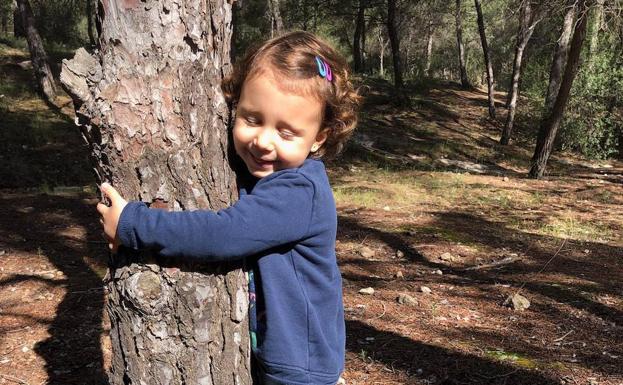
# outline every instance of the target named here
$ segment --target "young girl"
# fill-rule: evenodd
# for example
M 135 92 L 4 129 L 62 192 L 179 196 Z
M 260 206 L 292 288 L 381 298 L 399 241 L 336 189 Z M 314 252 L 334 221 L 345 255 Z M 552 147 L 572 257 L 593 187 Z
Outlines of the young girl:
M 293 32 L 270 40 L 247 54 L 223 85 L 226 96 L 236 109 L 233 137 L 235 150 L 254 179 L 253 187 L 240 190 L 240 199 L 232 207 L 216 212 L 205 210 L 170 212 L 148 209 L 143 202 L 126 202 L 109 184 L 101 184 L 102 193 L 110 199 L 111 205 L 98 204 L 105 233 L 114 252 L 119 245 L 135 249 L 150 248 L 163 255 L 207 261 L 246 259 L 252 267 L 250 274 L 250 324 L 253 355 L 255 359 L 254 383 L 292 385 L 302 384 L 331 385 L 336 383 L 344 367 L 345 339 L 341 277 L 335 257 L 336 211 L 332 193 L 321 157 L 334 156 L 339 152 L 355 127 L 356 113 L 360 98 L 349 80 L 349 72 L 344 59 L 326 43 L 308 32 Z

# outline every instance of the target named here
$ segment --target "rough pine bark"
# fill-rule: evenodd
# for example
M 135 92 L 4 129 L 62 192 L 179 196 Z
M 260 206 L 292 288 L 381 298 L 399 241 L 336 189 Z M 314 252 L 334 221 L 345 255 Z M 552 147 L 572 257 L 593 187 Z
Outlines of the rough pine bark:
M 573 30 L 576 11 L 576 8 L 574 4 L 575 0 L 570 0 L 566 10 L 560 36 L 557 42 L 551 67 L 548 88 L 544 104 L 546 112 L 550 112 L 552 108 L 559 90 L 564 70 L 566 65 L 570 41 Z
M 35 26 L 35 20 L 28 0 L 17 0 L 17 8 L 19 12 L 26 37 L 28 45 L 34 72 L 38 87 L 40 92 L 48 102 L 53 103 L 56 97 L 56 88 L 46 52 L 45 51 L 42 40 Z
M 523 54 L 536 26 L 540 20 L 539 15 L 534 13 L 529 0 L 524 0 L 520 12 L 520 23 L 517 37 L 515 53 L 511 78 L 511 91 L 508 97 L 507 107 L 508 107 L 507 117 L 500 141 L 501 145 L 508 145 L 510 141 L 512 131 L 514 124 L 514 120 L 519 92 L 519 85 L 521 73 Z
M 562 79 L 560 88 L 553 106 L 552 110 L 546 114 L 540 126 L 535 151 L 531 163 L 531 168 L 528 175 L 533 178 L 539 178 L 543 176 L 546 166 L 552 150 L 557 131 L 561 123 L 566 105 L 568 101 L 573 81 L 577 73 L 582 46 L 586 35 L 588 17 L 587 12 L 588 8 L 586 0 L 579 0 L 577 5 L 578 9 L 578 18 L 571 43 L 567 62 Z
M 228 206 L 236 198 L 235 176 L 229 165 L 228 126 L 230 111 L 220 89 L 221 79 L 230 71 L 231 3 L 224 0 L 162 0 L 158 1 L 120 0 L 100 0 L 98 17 L 101 23 L 99 52 L 92 56 L 81 48 L 71 61 L 64 61 L 61 80 L 74 101 L 77 118 L 81 131 L 90 148 L 99 182 L 110 181 L 126 199 L 152 202 L 151 209 L 162 208 L 176 211 L 203 208 L 219 209 Z M 147 252 L 135 253 L 120 247 L 119 254 L 112 256 L 107 281 L 107 308 L 111 323 L 111 338 L 113 353 L 110 381 L 112 385 L 141 384 L 246 385 L 251 383 L 249 372 L 250 356 L 248 329 L 248 298 L 246 278 L 240 263 L 218 264 L 201 264 L 175 259 L 165 260 Z
M 402 88 L 403 86 L 402 67 L 400 55 L 400 42 L 397 29 L 396 8 L 396 0 L 388 0 L 388 4 L 387 27 L 392 52 L 394 75 L 394 84 L 396 88 Z
M 465 50 L 462 38 L 462 28 L 461 5 L 461 0 L 456 0 L 455 21 L 457 40 L 458 51 L 459 55 L 459 68 L 460 72 L 461 84 L 463 88 L 470 88 L 471 86 L 468 79 L 466 67 Z
M 483 50 L 485 63 L 487 71 L 488 104 L 488 110 L 489 116 L 493 119 L 495 119 L 495 108 L 496 110 L 494 95 L 494 77 L 492 63 L 490 57 L 489 47 L 488 47 L 485 30 L 484 20 L 479 0 L 474 0 L 477 13 L 477 21 L 481 43 Z

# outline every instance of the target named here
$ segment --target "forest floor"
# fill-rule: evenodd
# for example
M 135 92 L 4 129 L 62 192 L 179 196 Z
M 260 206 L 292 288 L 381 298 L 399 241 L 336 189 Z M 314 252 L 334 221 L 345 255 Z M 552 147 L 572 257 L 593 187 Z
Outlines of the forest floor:
M 341 159 L 328 164 L 338 208 L 339 223 L 337 253 L 343 275 L 347 330 L 346 384 L 508 384 L 623 384 L 623 163 L 614 161 L 590 161 L 567 153 L 552 156 L 546 177 L 538 181 L 526 178 L 535 133 L 526 122 L 520 122 L 512 147 L 498 145 L 500 123 L 486 118 L 486 93 L 481 90 L 462 90 L 450 82 L 411 87 L 400 106 L 386 81 L 368 80 L 367 100 L 358 132 Z M 24 51 L 0 44 L 0 384 L 104 384 L 110 353 L 102 278 L 106 271 L 107 254 L 94 205 L 97 201 L 86 148 L 68 113 L 70 102 L 64 99 L 62 111 L 51 109 L 33 94 L 30 72 L 22 62 L 29 59 Z M 531 303 L 526 310 L 515 310 L 502 304 L 512 294 L 521 294 Z

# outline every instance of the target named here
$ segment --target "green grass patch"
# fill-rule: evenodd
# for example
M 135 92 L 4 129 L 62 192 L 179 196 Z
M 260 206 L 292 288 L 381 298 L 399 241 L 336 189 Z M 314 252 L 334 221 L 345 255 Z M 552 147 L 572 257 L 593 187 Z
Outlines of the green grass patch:
M 542 225 L 537 231 L 542 234 L 552 236 L 559 238 L 568 238 L 577 240 L 588 241 L 602 240 L 606 241 L 612 238 L 613 234 L 612 230 L 606 225 L 597 220 L 585 221 L 581 220 L 574 216 L 571 212 L 568 212 L 558 217 L 551 217 L 548 222 Z
M 538 367 L 538 362 L 535 360 L 515 352 L 507 352 L 503 350 L 499 349 L 493 350 L 485 350 L 485 354 L 489 357 L 501 361 L 512 362 L 512 363 L 525 368 L 534 369 Z

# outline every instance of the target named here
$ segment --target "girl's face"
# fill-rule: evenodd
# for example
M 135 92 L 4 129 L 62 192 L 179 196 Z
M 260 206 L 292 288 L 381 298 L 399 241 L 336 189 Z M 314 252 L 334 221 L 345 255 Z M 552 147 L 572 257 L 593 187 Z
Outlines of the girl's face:
M 237 154 L 242 158 L 251 174 L 259 179 L 283 169 L 300 167 L 310 153 L 319 149 L 326 139 L 326 134 L 320 131 L 323 103 L 310 96 L 301 96 L 282 90 L 270 74 L 258 74 L 244 83 L 238 104 L 233 133 L 234 144 Z

